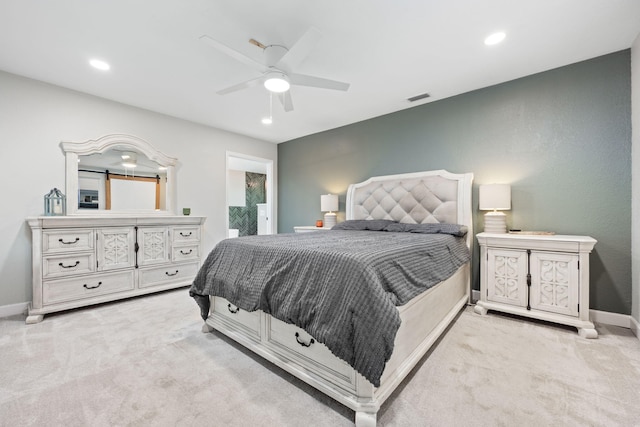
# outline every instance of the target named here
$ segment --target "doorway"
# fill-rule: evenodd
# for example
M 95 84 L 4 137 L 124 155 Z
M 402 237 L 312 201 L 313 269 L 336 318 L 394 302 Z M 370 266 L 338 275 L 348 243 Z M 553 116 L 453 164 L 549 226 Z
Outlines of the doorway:
M 273 160 L 260 158 L 239 153 L 227 152 L 227 182 L 226 187 L 227 201 L 226 205 L 227 213 L 227 237 L 236 237 L 260 234 L 273 234 L 274 230 L 273 219 Z

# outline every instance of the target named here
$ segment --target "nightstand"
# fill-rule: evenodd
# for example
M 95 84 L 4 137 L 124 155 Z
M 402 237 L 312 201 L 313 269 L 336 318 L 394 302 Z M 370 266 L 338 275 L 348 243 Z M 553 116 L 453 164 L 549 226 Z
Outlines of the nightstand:
M 295 233 L 302 233 L 314 231 L 327 231 L 332 229 L 330 228 L 323 227 L 309 226 L 294 226 L 294 229 Z
M 480 233 L 476 236 L 480 247 L 480 298 L 473 311 L 484 316 L 489 309 L 572 326 L 577 328 L 580 335 L 586 338 L 597 338 L 597 332 L 593 324 L 589 319 L 589 255 L 597 241 L 587 236 L 553 235 L 502 234 Z

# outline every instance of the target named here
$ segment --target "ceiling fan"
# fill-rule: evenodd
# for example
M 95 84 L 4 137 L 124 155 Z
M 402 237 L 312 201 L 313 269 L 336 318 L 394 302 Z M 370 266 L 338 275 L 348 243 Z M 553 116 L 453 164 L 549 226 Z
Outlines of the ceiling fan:
M 292 72 L 294 68 L 302 62 L 320 39 L 321 35 L 317 29 L 312 27 L 289 49 L 281 45 L 265 45 L 253 38 L 248 41 L 263 50 L 265 61 L 261 63 L 237 51 L 206 35 L 201 36 L 200 40 L 240 62 L 245 64 L 259 71 L 262 75 L 217 91 L 218 94 L 223 95 L 255 86 L 261 83 L 270 91 L 277 94 L 286 111 L 293 111 L 293 105 L 290 90 L 290 85 L 306 86 L 327 89 L 344 91 L 348 90 L 350 84 L 338 81 Z

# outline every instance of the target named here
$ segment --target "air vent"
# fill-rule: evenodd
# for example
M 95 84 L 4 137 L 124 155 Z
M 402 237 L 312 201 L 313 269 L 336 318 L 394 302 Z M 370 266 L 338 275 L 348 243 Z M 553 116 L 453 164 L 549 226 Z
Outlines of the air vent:
M 430 94 L 426 93 L 418 95 L 408 98 L 407 100 L 410 102 L 414 102 L 430 97 Z

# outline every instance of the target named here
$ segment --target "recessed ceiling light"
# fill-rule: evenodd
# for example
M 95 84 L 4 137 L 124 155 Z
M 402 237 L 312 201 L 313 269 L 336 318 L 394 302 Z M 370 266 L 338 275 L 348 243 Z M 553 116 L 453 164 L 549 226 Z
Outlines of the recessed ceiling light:
M 263 124 L 268 125 L 272 124 L 272 122 L 273 122 L 271 117 L 266 117 L 261 120 L 261 121 Z
M 91 66 L 92 66 L 97 69 L 104 71 L 106 71 L 110 69 L 110 65 L 106 62 L 98 59 L 91 59 L 89 62 Z
M 497 44 L 501 42 L 505 39 L 506 35 L 504 32 L 497 32 L 488 36 L 484 41 L 485 45 L 493 45 Z

